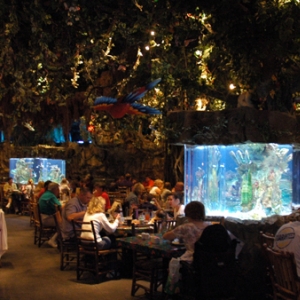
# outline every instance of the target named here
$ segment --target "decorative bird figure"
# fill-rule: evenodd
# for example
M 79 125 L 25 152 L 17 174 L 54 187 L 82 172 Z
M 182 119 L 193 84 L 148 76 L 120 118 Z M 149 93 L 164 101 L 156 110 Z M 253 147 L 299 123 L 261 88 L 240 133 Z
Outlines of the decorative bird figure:
M 139 88 L 125 96 L 122 96 L 117 99 L 103 96 L 96 98 L 93 108 L 97 110 L 107 111 L 113 118 L 121 118 L 125 116 L 125 114 L 134 114 L 138 115 L 151 114 L 161 114 L 161 112 L 154 108 L 140 104 L 136 103 L 135 102 L 141 99 L 146 93 L 157 85 L 161 80 L 160 78 L 150 83 L 143 87 Z

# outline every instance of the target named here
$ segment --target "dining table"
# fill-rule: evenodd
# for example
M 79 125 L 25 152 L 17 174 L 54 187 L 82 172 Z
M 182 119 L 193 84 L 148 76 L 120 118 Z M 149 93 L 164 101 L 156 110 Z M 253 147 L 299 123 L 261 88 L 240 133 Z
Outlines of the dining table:
M 181 244 L 176 245 L 167 240 L 163 240 L 161 232 L 156 234 L 150 234 L 148 238 L 144 238 L 139 234 L 135 236 L 127 237 L 117 239 L 117 245 L 120 247 L 133 250 L 147 255 L 155 256 L 159 256 L 163 258 L 170 259 L 173 257 L 177 257 L 182 255 L 185 251 L 185 246 Z M 154 236 L 157 239 L 153 239 Z
M 125 277 L 131 277 L 133 268 L 133 262 L 137 253 L 141 253 L 144 255 L 151 257 L 162 257 L 164 266 L 168 266 L 169 262 L 172 257 L 178 257 L 182 255 L 185 251 L 184 245 L 177 245 L 173 244 L 169 241 L 163 239 L 161 233 L 149 234 L 149 237 L 145 238 L 144 239 L 142 234 L 138 234 L 135 236 L 130 236 L 117 239 L 117 246 L 122 248 L 123 256 L 123 264 L 125 264 Z
M 140 224 L 133 227 L 132 223 L 131 225 L 124 223 L 118 226 L 115 232 L 115 236 L 118 237 L 123 237 L 132 236 L 139 233 L 144 232 L 153 233 L 154 231 L 154 224 L 150 225 L 146 224 Z

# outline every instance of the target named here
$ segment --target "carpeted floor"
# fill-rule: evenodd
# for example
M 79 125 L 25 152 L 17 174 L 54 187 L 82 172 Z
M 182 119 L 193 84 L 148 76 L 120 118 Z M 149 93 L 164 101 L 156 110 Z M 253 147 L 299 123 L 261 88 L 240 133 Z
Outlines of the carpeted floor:
M 8 251 L 1 257 L 2 266 L 0 269 L 0 300 L 11 300 L 28 299 L 32 300 L 49 299 L 90 299 L 113 300 L 142 300 L 147 299 L 141 290 L 137 292 L 138 297 L 131 297 L 130 293 L 131 287 L 131 279 L 112 280 L 95 284 L 89 279 L 77 282 L 75 268 L 62 271 L 59 268 L 59 254 L 58 250 L 45 244 L 39 248 L 33 242 L 33 227 L 29 227 L 29 216 L 18 216 L 11 214 L 7 214 L 6 219 L 8 234 Z

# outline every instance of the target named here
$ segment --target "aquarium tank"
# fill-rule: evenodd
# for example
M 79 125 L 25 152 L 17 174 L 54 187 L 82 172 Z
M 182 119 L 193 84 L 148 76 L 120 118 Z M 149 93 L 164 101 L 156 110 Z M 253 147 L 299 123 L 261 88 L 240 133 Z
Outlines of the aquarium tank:
M 15 183 L 26 184 L 29 179 L 33 179 L 34 183 L 36 184 L 40 181 L 45 181 L 50 180 L 53 182 L 60 183 L 63 177 L 65 179 L 66 173 L 65 160 L 56 159 L 38 158 L 11 158 L 9 161 L 10 175 L 13 179 Z
M 273 215 L 287 215 L 291 213 L 293 206 L 297 207 L 300 203 L 299 198 L 299 148 L 294 145 L 250 143 L 225 146 L 197 146 L 185 145 L 185 204 L 195 200 L 200 201 L 205 205 L 207 215 L 220 216 L 230 216 L 242 219 L 253 219 L 258 220 Z

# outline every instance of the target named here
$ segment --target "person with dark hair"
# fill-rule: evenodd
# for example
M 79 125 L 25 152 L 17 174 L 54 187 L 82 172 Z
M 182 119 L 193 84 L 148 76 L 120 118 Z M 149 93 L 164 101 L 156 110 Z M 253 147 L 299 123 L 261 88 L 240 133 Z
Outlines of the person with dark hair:
M 181 256 L 181 260 L 184 260 L 189 262 L 193 262 L 194 245 L 196 241 L 200 238 L 204 229 L 212 223 L 204 221 L 205 217 L 205 207 L 201 202 L 197 201 L 192 201 L 186 205 L 184 212 L 188 222 L 183 224 L 168 232 L 163 235 L 163 239 L 170 240 L 178 239 L 184 242 L 186 248 L 186 252 Z
M 36 196 L 36 201 L 38 202 L 40 198 L 48 189 L 49 184 L 53 182 L 49 180 L 44 183 L 44 188 L 42 188 L 38 194 Z
M 181 203 L 183 203 L 182 200 L 183 202 L 184 194 L 184 183 L 182 182 L 176 182 L 175 186 L 173 187 L 172 192 L 177 193 L 177 195 L 180 195 Z
M 138 208 L 140 198 L 142 194 L 145 190 L 144 185 L 140 183 L 136 183 L 132 188 L 132 190 L 127 196 L 125 199 L 123 206 L 123 211 L 125 211 L 127 207 L 128 212 L 129 210 L 129 215 L 131 215 L 133 209 Z
M 182 203 L 181 193 L 170 193 L 167 198 L 167 200 L 169 204 L 173 209 L 173 217 L 175 221 L 178 216 L 183 216 L 184 214 L 185 207 Z
M 119 186 L 117 187 L 122 187 L 131 188 L 133 184 L 131 179 L 131 175 L 128 173 L 127 173 L 124 178 L 124 179 L 119 181 L 117 185 Z
M 39 199 L 39 207 L 42 221 L 44 226 L 48 226 L 55 227 L 56 225 L 54 220 L 53 215 L 56 211 L 56 206 L 61 212 L 61 204 L 59 200 L 58 201 L 59 191 L 59 184 L 52 182 L 48 185 L 48 188 Z M 57 239 L 57 233 L 56 233 L 49 239 L 48 243 L 50 246 L 56 248 L 57 246 L 56 237 Z

